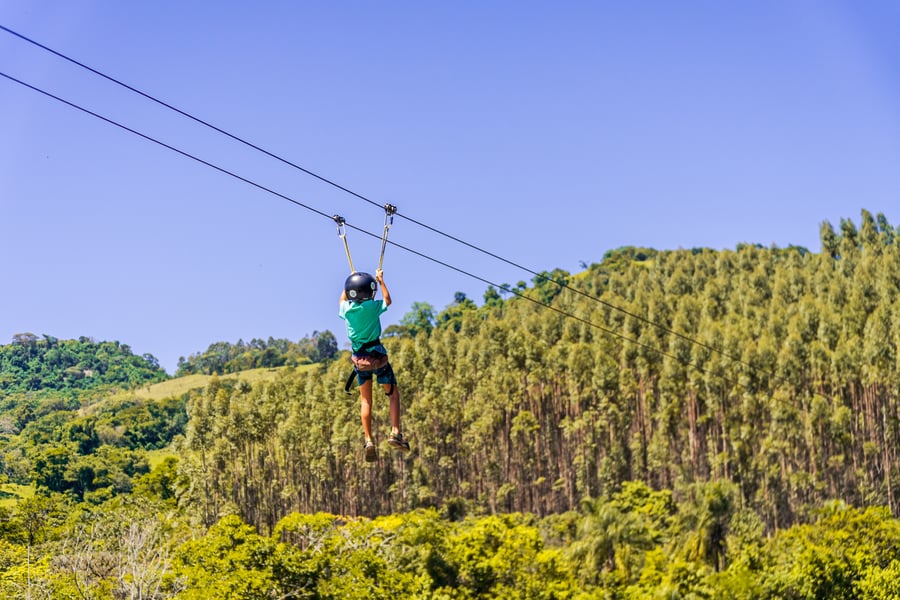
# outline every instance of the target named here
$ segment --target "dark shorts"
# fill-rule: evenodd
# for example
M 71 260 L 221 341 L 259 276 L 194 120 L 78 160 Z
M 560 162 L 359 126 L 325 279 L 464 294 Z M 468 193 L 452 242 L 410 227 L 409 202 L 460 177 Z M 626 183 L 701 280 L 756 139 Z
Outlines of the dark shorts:
M 367 381 L 371 380 L 374 376 L 379 384 L 396 385 L 397 383 L 393 370 L 390 364 L 390 362 L 382 367 L 373 371 L 357 371 L 357 380 L 359 385 L 363 385 Z

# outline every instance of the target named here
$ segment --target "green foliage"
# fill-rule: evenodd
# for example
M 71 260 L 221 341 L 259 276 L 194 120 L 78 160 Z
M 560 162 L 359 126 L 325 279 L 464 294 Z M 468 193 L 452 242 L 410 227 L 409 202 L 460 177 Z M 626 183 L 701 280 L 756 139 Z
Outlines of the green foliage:
M 326 330 L 321 332 L 315 331 L 312 335 L 295 342 L 285 339 L 277 339 L 270 337 L 266 340 L 253 338 L 248 344 L 241 340 L 234 344 L 227 342 L 217 342 L 210 345 L 205 352 L 190 355 L 187 359 L 181 357 L 178 362 L 176 376 L 184 376 L 194 374 L 223 374 L 258 368 L 272 368 L 284 366 L 295 366 L 331 360 L 337 355 L 338 349 L 337 339 L 332 332 Z
M 121 446 L 131 449 L 159 449 L 168 446 L 177 435 L 183 434 L 187 423 L 186 402 L 185 398 L 167 398 L 159 401 L 144 401 L 136 400 L 113 407 L 104 407 L 97 417 L 98 436 L 103 443 Z
M 275 587 L 272 571 L 272 561 L 276 546 L 270 539 L 259 536 L 252 527 L 243 523 L 239 517 L 233 515 L 224 518 L 210 529 L 203 538 L 188 541 L 179 548 L 175 558 L 175 573 L 186 581 L 186 589 L 178 596 L 186 600 L 204 600 L 208 598 L 260 600 L 270 598 L 269 591 Z
M 134 483 L 134 492 L 137 496 L 175 503 L 180 487 L 184 487 L 190 484 L 183 477 L 179 476 L 177 468 L 178 461 L 176 457 L 170 456 L 163 459 L 163 461 L 149 472 L 138 478 Z
M 420 511 L 372 519 L 343 519 L 324 513 L 313 515 L 292 514 L 279 523 L 271 537 L 261 536 L 235 516 L 224 517 L 202 537 L 180 546 L 175 563 L 175 576 L 187 582 L 179 598 L 269 598 L 273 597 L 366 599 L 395 597 L 440 598 L 474 598 L 481 597 L 530 599 L 573 598 L 576 586 L 559 551 L 545 549 L 537 529 L 522 516 L 485 517 L 452 523 L 441 521 L 435 511 Z
M 732 483 L 723 481 L 713 481 L 693 485 L 687 492 L 687 496 L 679 505 L 681 511 L 682 529 L 689 532 L 685 544 L 688 558 L 698 562 L 706 563 L 717 571 L 724 569 L 727 563 L 726 550 L 727 539 L 732 519 L 735 514 L 738 491 Z
M 33 501 L 20 503 L 11 520 L 28 534 L 24 542 L 16 536 L 4 535 L 0 543 L 0 562 L 3 568 L 0 578 L 0 596 L 11 598 L 169 598 L 183 587 L 172 575 L 170 555 L 173 548 L 185 540 L 188 530 L 180 519 L 163 517 L 159 510 L 160 506 L 142 499 L 114 499 L 94 508 L 68 506 L 59 496 L 36 496 Z M 41 522 L 40 535 L 32 531 L 31 523 Z
M 587 499 L 582 501 L 582 517 L 574 540 L 568 548 L 569 557 L 577 567 L 577 572 L 581 581 L 586 584 L 619 587 L 635 582 L 643 567 L 644 553 L 669 540 L 673 531 L 675 508 L 671 493 L 667 491 L 654 491 L 641 482 L 625 482 L 620 492 L 613 494 L 611 498 Z
M 766 587 L 773 594 L 796 599 L 846 599 L 859 598 L 864 587 L 874 594 L 890 591 L 883 585 L 885 570 L 896 569 L 895 564 L 900 558 L 900 522 L 892 517 L 885 507 L 873 507 L 863 510 L 851 508 L 840 502 L 832 502 L 825 506 L 821 516 L 815 524 L 799 525 L 778 534 L 768 547 L 765 558 L 767 570 Z M 899 591 L 894 586 L 893 593 Z
M 484 302 L 484 306 L 490 308 L 497 307 L 502 305 L 502 297 L 498 291 L 494 286 L 489 286 L 485 292 L 483 298 Z
M 547 305 L 551 303 L 554 298 L 569 284 L 569 279 L 570 275 L 567 271 L 560 269 L 555 269 L 551 272 L 541 272 L 533 279 L 534 285 L 532 293 L 539 303 Z
M 14 334 L 12 344 L 0 346 L 0 399 L 10 394 L 34 391 L 63 390 L 82 390 L 106 386 L 132 387 L 149 382 L 161 381 L 167 377 L 152 355 L 135 356 L 129 347 L 118 342 L 97 342 L 84 336 L 76 340 L 61 340 L 45 334 L 42 339 L 30 333 Z
M 411 310 L 403 315 L 398 326 L 390 326 L 385 329 L 385 336 L 400 334 L 412 337 L 416 337 L 419 333 L 430 334 L 436 323 L 436 318 L 433 306 L 426 302 L 413 302 Z
M 870 565 L 865 568 L 862 579 L 858 581 L 857 586 L 859 597 L 865 600 L 900 600 L 900 560 L 892 560 L 890 564 L 884 567 L 877 565 Z
M 423 510 L 372 519 L 339 517 L 326 513 L 292 514 L 277 524 L 271 537 L 262 536 L 235 516 L 224 517 L 203 536 L 180 546 L 172 577 L 185 583 L 182 598 L 201 598 L 203 590 L 222 598 L 296 597 L 301 598 L 361 598 L 403 596 L 425 598 L 660 598 L 762 600 L 785 598 L 896 598 L 900 525 L 884 510 L 833 509 L 814 524 L 797 526 L 769 539 L 761 534 L 754 542 L 766 558 L 754 566 L 737 555 L 729 556 L 728 567 L 717 571 L 703 559 L 690 559 L 681 544 L 694 536 L 685 536 L 669 492 L 655 492 L 635 483 L 610 499 L 585 505 L 584 523 L 575 527 L 585 535 L 608 535 L 591 525 L 604 510 L 615 518 L 607 519 L 604 526 L 624 530 L 616 523 L 640 521 L 643 534 L 618 539 L 614 546 L 618 554 L 633 553 L 632 570 L 607 570 L 605 550 L 599 562 L 600 577 L 575 578 L 581 556 L 574 543 L 571 554 L 549 546 L 539 531 L 553 529 L 528 516 L 516 514 L 470 517 L 457 522 L 443 521 L 436 510 Z M 716 497 L 716 489 L 703 492 Z
M 68 493 L 78 499 L 90 499 L 97 504 L 115 495 L 132 491 L 132 478 L 148 472 L 149 468 L 142 454 L 108 445 L 101 446 L 96 452 L 88 454 L 79 454 L 72 445 L 65 446 L 57 445 L 48 447 L 35 458 L 33 477 L 36 485 L 51 492 Z
M 602 268 L 609 271 L 617 271 L 627 269 L 635 262 L 640 263 L 651 260 L 657 255 L 658 251 L 654 249 L 648 248 L 629 246 L 625 246 L 615 249 L 606 251 L 603 256 L 602 263 Z
M 33 484 L 44 490 L 71 494 L 75 498 L 98 503 L 116 495 L 130 492 L 135 478 L 149 471 L 144 451 L 166 447 L 185 430 L 187 419 L 184 399 L 171 398 L 160 401 L 149 401 L 131 398 L 100 402 L 85 409 L 54 410 L 42 415 L 47 408 L 39 404 L 36 410 L 29 413 L 31 419 L 17 435 L 9 435 L 2 441 L 5 475 L 18 484 Z
M 455 332 L 459 332 L 462 322 L 463 314 L 467 311 L 475 310 L 477 307 L 473 301 L 467 298 L 465 294 L 461 292 L 456 292 L 453 303 L 446 307 L 437 317 L 437 322 L 439 326 L 452 328 Z
M 448 522 L 433 508 L 371 519 L 342 517 L 326 513 L 288 515 L 275 526 L 271 535 L 262 535 L 235 515 L 225 516 L 206 531 L 191 530 L 168 502 L 142 496 L 114 498 L 98 506 L 71 505 L 61 496 L 38 496 L 3 515 L 0 531 L 0 595 L 24 598 L 29 588 L 33 597 L 150 598 L 384 598 L 398 596 L 441 599 L 508 598 L 512 599 L 667 598 L 758 600 L 856 598 L 878 600 L 897 597 L 897 576 L 900 571 L 900 524 L 885 508 L 860 510 L 837 503 L 828 504 L 815 524 L 798 525 L 767 538 L 761 530 L 732 524 L 731 532 L 742 532 L 745 544 L 728 544 L 728 567 L 717 572 L 703 557 L 690 558 L 697 532 L 687 531 L 669 491 L 654 491 L 635 481 L 609 499 L 586 502 L 584 515 L 542 520 L 523 514 L 489 515 Z M 610 540 L 596 545 L 599 551 L 586 561 L 582 543 L 594 538 Z M 549 542 L 566 539 L 572 530 L 579 532 L 568 550 Z M 557 532 L 548 539 L 540 532 Z M 608 549 L 616 555 L 610 564 Z

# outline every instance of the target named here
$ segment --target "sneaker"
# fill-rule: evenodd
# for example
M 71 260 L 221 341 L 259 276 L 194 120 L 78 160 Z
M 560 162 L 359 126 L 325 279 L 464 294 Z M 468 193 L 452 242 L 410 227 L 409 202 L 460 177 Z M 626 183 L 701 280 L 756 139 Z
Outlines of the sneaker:
M 398 432 L 399 433 L 391 433 L 388 441 L 389 445 L 404 452 L 408 452 L 410 450 L 410 446 L 408 442 L 403 438 L 402 434 Z
M 377 460 L 377 450 L 375 444 L 370 440 L 365 442 L 364 448 L 365 462 L 373 462 Z

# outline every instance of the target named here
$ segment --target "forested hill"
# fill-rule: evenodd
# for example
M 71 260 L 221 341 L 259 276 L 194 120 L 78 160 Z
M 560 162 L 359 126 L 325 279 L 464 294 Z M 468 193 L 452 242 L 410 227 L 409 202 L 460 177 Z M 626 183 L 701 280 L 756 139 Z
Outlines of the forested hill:
M 40 337 L 32 333 L 15 334 L 10 345 L 0 345 L 0 395 L 39 391 L 82 390 L 112 386 L 130 388 L 163 380 L 169 377 L 152 354 L 134 355 L 128 345 L 115 341 L 98 341 L 83 336 L 76 340 L 61 340 L 46 334 Z M 333 333 L 326 331 L 314 333 L 296 342 L 285 339 L 254 339 L 247 343 L 240 340 L 235 343 L 215 342 L 204 351 L 179 360 L 176 376 L 196 374 L 228 374 L 250 369 L 300 365 L 329 360 L 337 354 L 337 341 Z
M 326 330 L 321 332 L 316 331 L 296 342 L 281 338 L 277 339 L 270 337 L 266 340 L 254 338 L 248 344 L 241 340 L 233 344 L 228 342 L 217 342 L 210 345 L 205 351 L 180 358 L 175 375 L 180 376 L 195 374 L 219 375 L 257 368 L 271 368 L 285 366 L 296 366 L 330 360 L 338 353 L 338 341 L 332 332 Z
M 757 511 L 769 528 L 780 528 L 807 518 L 813 508 L 834 497 L 853 505 L 887 505 L 896 513 L 900 479 L 900 381 L 897 350 L 900 313 L 900 237 L 884 218 L 864 212 L 860 226 L 842 219 L 839 230 L 821 225 L 822 252 L 743 245 L 734 250 L 618 251 L 578 275 L 554 272 L 579 294 L 540 277 L 518 295 L 503 299 L 491 289 L 480 307 L 462 297 L 437 315 L 421 303 L 385 341 L 400 381 L 405 427 L 415 449 L 406 464 L 388 455 L 376 470 L 362 462 L 357 400 L 342 393 L 347 366 L 342 360 L 253 389 L 213 387 L 192 402 L 186 440 L 193 473 L 204 473 L 204 497 L 196 500 L 209 510 L 234 503 L 248 521 L 266 529 L 290 511 L 381 514 L 459 500 L 488 511 L 561 512 L 577 506 L 581 498 L 605 496 L 629 480 L 641 480 L 656 489 L 680 490 L 693 483 L 720 480 L 734 484 L 733 504 Z M 388 428 L 385 400 L 376 398 L 376 424 L 382 441 Z
M 40 338 L 31 333 L 21 333 L 14 336 L 11 344 L 0 346 L 0 396 L 11 393 L 56 390 L 80 390 L 109 385 L 117 385 L 125 388 L 166 379 L 167 375 L 153 355 L 135 356 L 127 345 L 114 341 L 99 342 L 83 336 L 76 340 L 60 340 L 47 334 Z

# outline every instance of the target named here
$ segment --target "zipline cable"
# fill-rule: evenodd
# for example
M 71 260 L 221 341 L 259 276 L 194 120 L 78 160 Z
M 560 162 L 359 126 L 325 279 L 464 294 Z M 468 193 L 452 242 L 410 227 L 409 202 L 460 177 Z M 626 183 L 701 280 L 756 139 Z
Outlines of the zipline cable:
M 87 114 L 165 148 L 246 183 L 327 218 L 332 219 L 331 215 L 314 208 L 244 177 L 233 172 L 159 140 L 99 114 L 14 77 L 0 70 L 0 76 Z
M 68 56 L 9 28 L 0 23 L 0 29 L 6 32 L 103 78 L 147 99 L 211 129 L 233 140 L 245 145 L 336 188 L 365 201 L 380 207 L 378 203 L 346 188 L 337 183 L 250 142 L 153 96 Z
M 569 318 L 573 319 L 626 342 L 631 343 L 711 376 L 716 376 L 702 367 L 668 352 L 639 341 L 539 300 L 519 291 L 497 283 L 421 252 L 395 242 L 341 220 L 341 226 L 350 228 L 376 239 L 383 239 L 395 247 L 476 280 L 498 288 Z M 234 178 L 328 219 L 334 220 L 333 216 L 231 171 L 120 123 L 42 89 L 23 81 L 0 70 L 0 76 L 43 95 L 123 130 Z
M 382 208 L 379 203 L 342 185 L 263 148 L 136 88 L 11 29 L 0 24 L 0 29 L 18 38 L 82 68 L 145 98 L 268 156 L 372 205 Z M 751 364 L 716 347 L 676 331 L 664 325 L 632 312 L 572 286 L 567 283 L 543 274 L 420 221 L 396 211 L 393 214 L 425 229 L 520 270 L 617 311 L 683 340 L 706 349 L 752 369 Z M 384 248 L 383 242 L 381 256 L 383 260 Z

